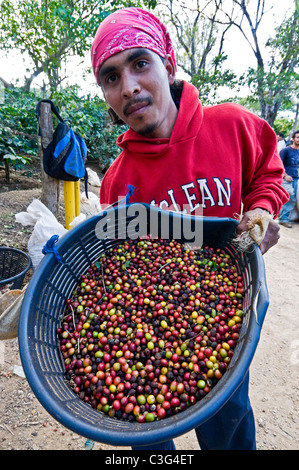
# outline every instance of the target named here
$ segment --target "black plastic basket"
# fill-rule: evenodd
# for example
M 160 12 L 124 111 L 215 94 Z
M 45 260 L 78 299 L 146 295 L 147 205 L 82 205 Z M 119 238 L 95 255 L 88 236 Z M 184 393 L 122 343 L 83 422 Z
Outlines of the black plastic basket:
M 27 272 L 32 266 L 31 260 L 29 255 L 20 250 L 14 248 L 6 247 L 0 247 L 0 286 L 5 284 L 9 285 L 10 289 L 20 289 L 22 285 L 24 279 Z
M 55 246 L 63 262 L 59 262 L 54 254 L 46 254 L 33 276 L 26 291 L 20 315 L 19 326 L 19 344 L 22 363 L 28 381 L 37 398 L 49 413 L 59 422 L 69 429 L 92 440 L 117 446 L 148 445 L 174 438 L 187 432 L 206 421 L 222 407 L 242 382 L 251 362 L 259 340 L 261 327 L 268 307 L 268 298 L 263 259 L 260 250 L 256 247 L 249 253 L 239 253 L 230 242 L 234 235 L 237 223 L 234 219 L 206 218 L 197 218 L 164 211 L 143 204 L 147 212 L 157 216 L 160 236 L 164 218 L 168 227 L 189 221 L 197 231 L 202 231 L 203 242 L 209 246 L 225 248 L 229 252 L 243 277 L 245 286 L 244 314 L 240 337 L 228 369 L 216 386 L 201 400 L 184 411 L 166 419 L 149 423 L 130 422 L 110 417 L 94 409 L 78 397 L 71 389 L 65 379 L 64 367 L 59 350 L 56 331 L 65 308 L 65 299 L 69 297 L 77 284 L 81 274 L 105 251 L 120 240 L 115 239 L 115 226 L 122 236 L 127 229 L 126 238 L 133 238 L 134 234 L 128 232 L 134 228 L 129 222 L 137 219 L 124 216 L 123 210 L 129 207 L 138 212 L 139 204 L 130 204 L 121 209 L 111 209 L 97 216 L 91 218 L 71 230 L 59 240 Z M 106 239 L 98 239 L 100 223 L 101 230 L 109 218 Z M 175 237 L 181 241 L 191 242 L 184 237 Z M 144 234 L 151 231 L 148 222 Z M 170 228 L 170 239 L 173 234 Z

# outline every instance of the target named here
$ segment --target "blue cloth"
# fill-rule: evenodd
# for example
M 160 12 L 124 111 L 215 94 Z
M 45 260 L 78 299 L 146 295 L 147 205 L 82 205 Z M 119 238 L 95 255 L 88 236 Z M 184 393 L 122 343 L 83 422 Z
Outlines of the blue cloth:
M 125 206 L 123 205 L 129 204 L 130 200 L 131 197 L 135 189 L 135 187 L 133 185 L 129 184 L 128 187 L 128 191 L 125 197 L 119 203 L 120 206 Z
M 135 188 L 133 185 L 128 185 L 128 192 L 126 196 L 126 203 L 128 204 L 133 193 Z
M 58 263 L 62 263 L 63 262 L 61 257 L 59 253 L 58 252 L 57 248 L 54 244 L 58 241 L 59 237 L 58 235 L 53 235 L 47 242 L 44 246 L 42 250 L 42 252 L 44 255 L 48 253 L 53 253 Z
M 249 387 L 249 373 L 247 372 L 246 376 L 241 384 L 226 404 L 211 418 L 200 426 L 195 429 L 195 431 L 201 450 L 256 450 L 256 438 L 254 417 L 250 402 L 248 393 Z M 174 442 L 172 440 L 151 446 L 135 446 L 131 448 L 134 450 L 175 450 Z

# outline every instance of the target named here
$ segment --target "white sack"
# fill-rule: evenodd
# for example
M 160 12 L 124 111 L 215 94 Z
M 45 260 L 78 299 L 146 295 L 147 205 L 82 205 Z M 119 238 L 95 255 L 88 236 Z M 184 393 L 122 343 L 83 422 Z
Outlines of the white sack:
M 29 254 L 31 258 L 34 270 L 43 258 L 42 250 L 44 246 L 53 235 L 58 235 L 59 237 L 65 234 L 68 231 L 59 223 L 54 215 L 40 200 L 34 199 L 31 204 L 27 208 L 27 212 L 23 212 L 16 214 L 15 218 L 17 222 L 21 223 L 23 225 L 28 225 L 35 226 L 27 244 Z
M 90 186 L 100 187 L 101 185 L 100 179 L 99 178 L 96 172 L 89 168 L 87 168 L 88 178 L 88 184 L 92 185 Z

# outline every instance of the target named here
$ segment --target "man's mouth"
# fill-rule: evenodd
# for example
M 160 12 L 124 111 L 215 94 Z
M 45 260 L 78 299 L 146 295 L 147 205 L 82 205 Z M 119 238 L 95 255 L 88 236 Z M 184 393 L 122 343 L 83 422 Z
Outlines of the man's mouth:
M 145 98 L 147 99 L 140 99 L 133 101 L 135 102 L 129 102 L 124 108 L 123 114 L 127 117 L 134 114 L 141 114 L 147 106 L 151 105 L 153 101 L 149 98 Z

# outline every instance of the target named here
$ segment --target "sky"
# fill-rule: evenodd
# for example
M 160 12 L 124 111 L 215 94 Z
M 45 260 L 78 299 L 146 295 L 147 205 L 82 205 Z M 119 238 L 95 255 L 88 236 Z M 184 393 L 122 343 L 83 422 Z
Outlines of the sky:
M 250 65 L 255 67 L 255 59 L 252 51 L 239 31 L 235 28 L 231 28 L 230 32 L 226 39 L 226 53 L 229 55 L 224 67 L 234 70 L 238 75 L 245 71 Z M 69 68 L 68 84 L 74 84 L 78 83 L 82 88 L 85 94 L 89 93 L 93 94 L 99 91 L 92 74 L 84 75 L 84 69 L 90 69 L 90 57 L 87 52 L 85 59 L 76 59 L 72 60 L 72 64 Z M 272 34 L 274 34 L 274 30 L 275 24 L 279 24 L 286 12 L 293 4 L 295 0 L 268 0 L 267 5 L 272 10 L 264 16 L 261 29 L 259 31 L 259 36 L 263 42 Z M 15 83 L 16 78 L 20 78 L 20 84 L 22 84 L 22 79 L 26 73 L 26 63 L 28 64 L 26 57 L 22 56 L 16 51 L 11 51 L 9 57 L 5 57 L 4 53 L 0 51 L 0 75 L 9 82 Z M 33 86 L 41 86 L 44 79 L 40 76 L 33 82 Z M 178 70 L 177 78 L 187 78 Z M 253 3 L 258 0 L 252 0 Z

